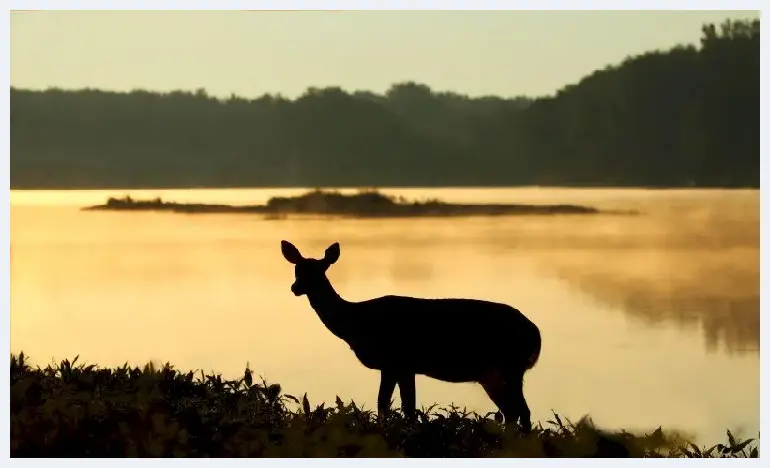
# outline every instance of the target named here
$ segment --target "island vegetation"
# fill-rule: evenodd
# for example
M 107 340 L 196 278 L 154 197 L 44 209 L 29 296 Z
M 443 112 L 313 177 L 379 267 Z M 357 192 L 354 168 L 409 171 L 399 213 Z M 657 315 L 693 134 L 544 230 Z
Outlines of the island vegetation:
M 363 190 L 352 194 L 316 189 L 294 197 L 271 197 L 265 205 L 232 205 L 166 202 L 159 198 L 148 200 L 136 200 L 128 195 L 122 198 L 110 197 L 105 204 L 85 207 L 84 210 L 138 211 L 167 211 L 179 213 L 241 213 L 262 214 L 271 219 L 280 219 L 288 215 L 315 215 L 365 218 L 372 217 L 425 217 L 470 216 L 527 215 L 564 215 L 608 213 L 617 214 L 636 214 L 632 211 L 601 211 L 596 208 L 578 205 L 531 205 L 509 204 L 451 204 L 435 199 L 423 201 L 408 201 L 402 197 L 393 197 L 374 190 Z
M 283 393 L 280 385 L 257 380 L 248 366 L 240 379 L 228 380 L 219 375 L 207 375 L 200 371 L 179 371 L 169 364 L 158 366 L 103 368 L 67 360 L 43 369 L 31 367 L 23 353 L 10 356 L 11 457 L 425 457 L 759 457 L 759 439 L 738 440 L 727 430 L 726 442 L 704 448 L 688 442 L 674 432 L 665 432 L 660 428 L 645 434 L 598 430 L 587 417 L 575 423 L 554 414 L 552 419 L 537 425 L 528 436 L 502 424 L 496 414 L 480 415 L 455 408 L 419 410 L 417 421 L 408 422 L 397 409 L 380 422 L 372 412 L 337 397 L 334 405 L 312 404 L 306 394 L 300 398 Z
M 384 94 L 335 88 L 311 88 L 295 100 L 272 94 L 249 100 L 243 97 L 215 98 L 204 91 L 163 93 L 144 90 L 121 93 L 92 89 L 39 91 L 10 88 L 10 177 L 11 189 L 207 187 L 515 186 L 520 185 L 688 187 L 759 187 L 760 21 L 756 19 L 703 25 L 700 42 L 637 55 L 595 72 L 549 96 L 508 98 L 490 96 L 475 98 L 452 92 L 440 92 L 415 82 L 396 83 Z

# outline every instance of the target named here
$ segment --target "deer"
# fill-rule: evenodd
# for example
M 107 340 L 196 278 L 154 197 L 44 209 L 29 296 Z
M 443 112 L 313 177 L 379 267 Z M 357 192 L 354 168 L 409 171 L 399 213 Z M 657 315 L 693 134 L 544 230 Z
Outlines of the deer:
M 416 396 L 415 379 L 417 374 L 452 383 L 474 382 L 480 384 L 502 415 L 506 425 L 513 428 L 518 420 L 520 431 L 527 433 L 531 431 L 531 413 L 523 393 L 524 374 L 535 366 L 540 356 L 541 338 L 539 328 L 516 308 L 505 304 L 474 299 L 446 298 L 422 298 L 388 295 L 358 302 L 347 301 L 339 295 L 325 273 L 340 258 L 340 244 L 336 242 L 329 246 L 321 259 L 305 258 L 292 243 L 282 240 L 281 245 L 282 256 L 294 267 L 295 280 L 290 289 L 296 297 L 306 295 L 310 305 L 326 328 L 349 346 L 362 365 L 380 373 L 377 403 L 378 420 L 385 421 L 396 385 L 398 384 L 404 417 L 412 422 L 416 415 Z

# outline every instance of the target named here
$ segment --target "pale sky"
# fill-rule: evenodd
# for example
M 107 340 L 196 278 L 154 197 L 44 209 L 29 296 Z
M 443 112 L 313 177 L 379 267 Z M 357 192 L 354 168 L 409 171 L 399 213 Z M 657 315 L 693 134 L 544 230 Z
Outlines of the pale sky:
M 411 80 L 426 84 L 435 90 L 449 90 L 470 95 L 531 96 L 550 94 L 601 67 L 622 61 L 626 56 L 685 43 L 698 43 L 701 24 L 732 18 L 759 18 L 759 12 L 731 11 L 551 11 L 461 11 L 253 12 L 243 11 L 201 12 L 105 11 L 36 11 L 11 13 L 11 86 L 38 89 L 54 86 L 69 89 L 86 87 L 125 91 L 137 88 L 159 91 L 206 89 L 211 95 L 256 97 L 265 93 L 280 93 L 290 98 L 301 94 L 309 87 L 339 86 L 344 89 L 383 92 L 393 83 Z

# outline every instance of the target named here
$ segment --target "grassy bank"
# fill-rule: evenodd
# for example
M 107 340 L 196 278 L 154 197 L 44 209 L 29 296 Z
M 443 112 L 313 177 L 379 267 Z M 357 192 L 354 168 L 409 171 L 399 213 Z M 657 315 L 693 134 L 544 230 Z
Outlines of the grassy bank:
M 660 429 L 647 434 L 631 434 L 624 431 L 607 432 L 596 429 L 587 419 L 574 424 L 555 415 L 551 420 L 535 425 L 535 430 L 527 436 L 506 428 L 492 417 L 463 412 L 456 408 L 422 411 L 417 422 L 409 425 L 396 410 L 380 425 L 373 413 L 338 399 L 330 406 L 312 404 L 306 399 L 283 394 L 279 385 L 256 380 L 248 368 L 241 379 L 232 381 L 199 372 L 179 372 L 168 364 L 159 369 L 150 364 L 142 368 L 125 366 L 112 369 L 66 361 L 43 369 L 30 367 L 22 354 L 10 356 L 11 398 L 11 457 L 81 456 L 128 457 L 144 456 L 177 457 L 327 457 L 350 456 L 377 457 L 483 457 L 487 456 L 510 457 L 758 457 L 758 440 L 737 440 L 728 432 L 726 442 L 709 448 L 698 447 Z

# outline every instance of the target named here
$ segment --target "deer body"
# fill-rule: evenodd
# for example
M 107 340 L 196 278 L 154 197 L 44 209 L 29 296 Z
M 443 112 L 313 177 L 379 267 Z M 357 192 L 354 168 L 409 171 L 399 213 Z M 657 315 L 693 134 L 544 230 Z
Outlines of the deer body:
M 282 241 L 282 250 L 285 258 L 295 265 L 295 282 L 291 288 L 295 295 L 307 295 L 311 305 L 327 328 L 336 336 L 346 342 L 364 367 L 381 371 L 378 407 L 381 417 L 388 408 L 395 386 L 399 386 L 404 413 L 410 417 L 414 415 L 416 398 L 414 379 L 418 374 L 449 382 L 477 382 L 481 384 L 494 403 L 498 406 L 508 422 L 520 420 L 523 429 L 530 429 L 530 412 L 523 395 L 523 374 L 535 365 L 540 354 L 541 340 L 539 329 L 517 309 L 504 304 L 472 299 L 429 299 L 390 295 L 359 302 L 347 302 L 336 292 L 324 273 L 339 257 L 339 244 L 334 244 L 327 249 L 325 259 L 305 259 L 292 244 Z

